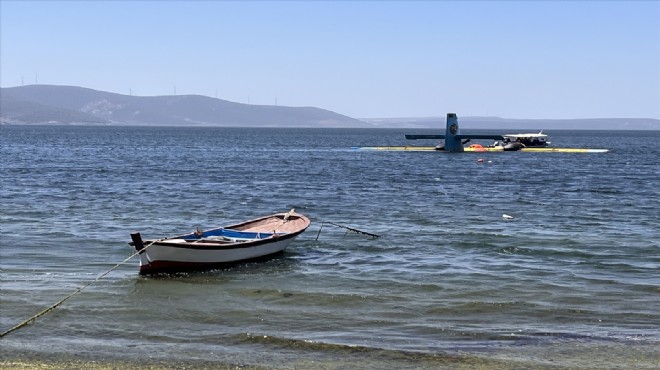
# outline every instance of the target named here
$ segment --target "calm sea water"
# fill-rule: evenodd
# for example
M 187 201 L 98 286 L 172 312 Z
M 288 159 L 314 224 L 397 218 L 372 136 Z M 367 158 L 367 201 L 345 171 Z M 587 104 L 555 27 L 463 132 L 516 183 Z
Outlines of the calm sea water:
M 139 277 L 136 257 L 33 323 L 0 339 L 4 359 L 19 353 L 40 358 L 63 355 L 92 359 L 122 359 L 130 362 L 177 361 L 184 363 L 219 363 L 273 367 L 319 368 L 566 367 L 652 367 L 660 365 L 660 132 L 548 131 L 555 146 L 608 148 L 611 152 L 600 154 L 522 153 L 469 153 L 461 154 L 355 151 L 352 146 L 405 145 L 404 133 L 432 133 L 427 130 L 294 129 L 0 126 L 1 328 L 2 332 L 53 304 L 132 254 L 129 233 L 138 230 L 147 238 L 218 226 L 292 208 L 310 217 L 314 224 L 277 259 L 223 270 L 164 277 Z M 382 235 L 376 240 L 325 224 L 325 220 Z

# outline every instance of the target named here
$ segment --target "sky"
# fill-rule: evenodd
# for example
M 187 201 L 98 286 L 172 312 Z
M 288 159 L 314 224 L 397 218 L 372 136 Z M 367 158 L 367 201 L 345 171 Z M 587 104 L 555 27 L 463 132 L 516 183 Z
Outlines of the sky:
M 11 87 L 32 84 L 71 85 L 124 94 L 143 96 L 196 94 L 249 104 L 319 107 L 356 118 L 441 117 L 451 111 L 463 116 L 496 116 L 506 118 L 660 118 L 660 1 L 242 1 L 28 1 L 0 0 L 0 86 Z

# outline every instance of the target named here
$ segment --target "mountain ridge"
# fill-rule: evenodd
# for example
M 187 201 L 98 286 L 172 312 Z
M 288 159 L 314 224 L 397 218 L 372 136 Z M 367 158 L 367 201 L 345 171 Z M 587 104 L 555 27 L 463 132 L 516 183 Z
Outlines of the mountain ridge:
M 394 128 L 445 129 L 445 117 L 354 118 L 321 108 L 245 104 L 199 95 L 131 96 L 76 86 L 54 85 L 27 85 L 0 89 L 0 124 L 63 124 L 183 126 L 274 127 L 328 127 L 361 128 Z M 660 120 L 647 118 L 536 119 L 514 119 L 495 117 L 459 116 L 461 127 L 469 129 L 538 129 L 629 130 L 660 130 Z
M 462 129 L 503 129 L 508 130 L 533 129 L 537 130 L 550 129 L 583 130 L 660 130 L 660 120 L 648 118 L 589 118 L 567 119 L 516 119 L 496 117 L 470 116 L 459 116 L 459 121 Z M 402 117 L 398 118 L 361 118 L 361 120 L 369 123 L 374 127 L 392 127 L 426 129 L 444 129 L 446 122 L 446 117 Z
M 0 123 L 11 124 L 68 124 L 79 123 L 102 124 L 208 126 L 249 126 L 260 127 L 267 126 L 290 127 L 364 127 L 370 125 L 359 120 L 324 109 L 311 107 L 294 107 L 244 104 L 198 95 L 131 96 L 74 86 L 42 85 L 1 88 Z

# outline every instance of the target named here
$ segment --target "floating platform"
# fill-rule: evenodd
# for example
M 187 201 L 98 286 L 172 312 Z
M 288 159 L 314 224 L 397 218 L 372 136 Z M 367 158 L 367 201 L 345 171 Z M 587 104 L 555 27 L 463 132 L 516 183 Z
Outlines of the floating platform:
M 423 152 L 445 152 L 444 150 L 431 146 L 375 146 L 373 147 L 353 147 L 354 150 L 375 151 L 400 151 Z M 608 149 L 575 148 L 561 148 L 545 147 L 543 148 L 523 148 L 516 151 L 519 152 L 539 152 L 570 153 L 603 153 L 608 152 Z M 504 152 L 503 147 L 487 147 L 477 148 L 465 147 L 462 152 Z

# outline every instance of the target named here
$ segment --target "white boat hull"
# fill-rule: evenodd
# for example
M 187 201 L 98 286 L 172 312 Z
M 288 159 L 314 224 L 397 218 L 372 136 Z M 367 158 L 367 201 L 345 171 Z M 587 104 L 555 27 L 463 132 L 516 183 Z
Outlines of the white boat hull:
M 222 228 L 211 229 L 204 231 L 199 230 L 194 233 L 150 241 L 142 241 L 138 233 L 131 234 L 133 241 L 132 245 L 140 252 L 140 275 L 150 274 L 202 270 L 226 267 L 243 262 L 265 259 L 280 253 L 300 234 L 309 226 L 310 220 L 301 215 L 292 212 L 277 214 Z
M 199 270 L 230 265 L 240 262 L 260 259 L 280 253 L 287 247 L 294 238 L 280 238 L 280 240 L 260 245 L 223 249 L 193 249 L 172 245 L 177 243 L 154 243 L 140 254 L 140 273 L 144 274 L 173 271 Z

